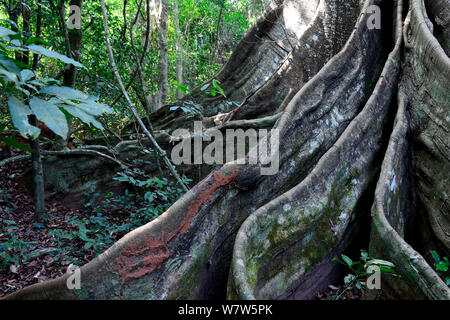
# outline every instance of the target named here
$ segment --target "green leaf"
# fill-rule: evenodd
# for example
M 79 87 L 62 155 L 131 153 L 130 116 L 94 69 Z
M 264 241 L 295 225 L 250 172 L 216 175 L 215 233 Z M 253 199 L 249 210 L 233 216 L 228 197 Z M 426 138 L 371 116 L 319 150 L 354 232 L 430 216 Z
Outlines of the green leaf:
M 0 140 L 4 142 L 5 144 L 18 149 L 21 150 L 26 151 L 31 153 L 35 153 L 35 151 L 29 147 L 25 145 L 22 144 L 14 139 L 10 137 L 5 138 L 1 137 L 0 136 Z
M 52 78 L 44 78 L 39 80 L 48 84 L 57 84 L 59 85 L 61 83 L 60 80 L 59 80 Z
M 105 129 L 103 127 L 92 115 L 85 112 L 81 109 L 71 105 L 63 105 L 62 107 L 69 113 L 73 116 L 79 119 L 83 122 L 87 124 L 91 124 L 95 127 L 101 130 Z
M 365 262 L 367 261 L 369 257 L 368 253 L 364 250 L 361 250 L 361 259 Z
M 30 137 L 35 140 L 40 134 L 40 129 L 36 127 L 31 125 L 28 121 L 28 115 L 33 114 L 29 107 L 22 102 L 16 98 L 11 95 L 8 100 L 8 105 L 13 123 L 23 137 L 28 139 Z
M 30 100 L 30 107 L 38 119 L 45 123 L 51 131 L 65 139 L 67 136 L 68 130 L 68 126 L 66 118 L 63 112 L 55 105 L 44 100 L 35 97 Z
M 344 283 L 347 284 L 351 283 L 355 278 L 355 275 L 351 274 L 348 274 L 344 279 Z
M 18 82 L 18 78 L 17 78 L 16 74 L 15 74 L 4 69 L 0 69 L 0 74 L 3 75 L 4 80 L 8 82 L 12 82 L 16 83 Z
M 440 261 L 440 262 L 435 264 L 436 268 L 437 271 L 441 271 L 444 272 L 448 271 L 448 265 L 444 263 L 446 262 Z
M 155 177 L 154 178 L 155 182 L 156 181 L 160 188 L 163 188 L 163 184 L 161 180 L 159 178 Z
M 83 100 L 87 100 L 88 96 L 82 92 L 78 90 L 68 87 L 60 87 L 51 85 L 43 88 L 40 91 L 40 93 L 51 95 L 59 97 L 63 99 Z
M 437 264 L 440 260 L 440 257 L 438 253 L 434 250 L 431 250 L 430 252 L 432 256 L 436 263 L 437 261 Z
M 205 85 L 201 87 L 201 91 L 204 91 L 210 87 L 210 84 L 208 83 L 206 84 Z
M 445 280 L 446 285 L 450 287 L 450 277 L 446 277 Z
M 20 78 L 22 83 L 24 83 L 33 78 L 34 76 L 35 78 L 35 73 L 32 71 L 28 69 L 23 69 L 25 70 L 20 71 Z
M 18 32 L 15 32 L 9 29 L 2 27 L 0 27 L 0 36 L 1 38 L 5 38 L 11 35 L 13 35 L 17 33 Z
M 341 256 L 347 265 L 351 267 L 353 264 L 352 258 L 351 260 L 348 256 L 347 256 L 343 254 Z
M 382 272 L 389 273 L 393 273 L 393 270 L 389 267 L 383 266 L 379 266 L 380 271 Z
M 43 55 L 47 57 L 59 60 L 67 64 L 71 64 L 75 66 L 76 67 L 84 67 L 82 64 L 66 56 L 45 48 L 39 45 L 33 44 L 31 44 L 26 46 L 30 51 L 34 53 Z
M 84 249 L 86 250 L 92 247 L 93 243 L 92 242 L 88 242 L 84 245 Z
M 20 73 L 20 69 L 17 66 L 14 61 L 10 59 L 3 55 L 0 55 L 0 64 L 8 71 L 13 73 L 17 75 Z
M 214 79 L 213 79 L 212 83 L 213 83 L 214 88 L 218 90 L 220 93 L 220 94 L 226 98 L 226 96 L 224 90 L 219 86 L 220 82 Z
M 87 100 L 84 102 L 79 103 L 75 106 L 77 107 L 85 112 L 90 114 L 94 116 L 96 116 L 100 115 L 104 113 L 113 113 L 113 111 L 108 105 L 101 103 L 94 102 L 93 100 Z
M 386 266 L 392 268 L 396 267 L 395 266 L 394 264 L 388 261 L 377 259 L 373 259 L 369 261 L 368 260 L 367 265 L 377 265 Z

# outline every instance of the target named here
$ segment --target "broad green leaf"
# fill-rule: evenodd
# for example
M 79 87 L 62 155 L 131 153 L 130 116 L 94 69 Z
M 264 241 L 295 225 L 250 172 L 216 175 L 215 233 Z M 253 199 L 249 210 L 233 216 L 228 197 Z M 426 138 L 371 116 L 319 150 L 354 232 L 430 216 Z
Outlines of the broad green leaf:
M 85 112 L 95 116 L 100 115 L 104 113 L 112 113 L 113 111 L 108 105 L 101 103 L 94 102 L 93 100 L 87 100 L 85 101 L 77 104 L 76 106 Z
M 45 48 L 39 45 L 33 44 L 31 44 L 26 46 L 30 51 L 34 53 L 43 55 L 47 57 L 59 60 L 67 64 L 71 64 L 77 67 L 84 67 L 82 64 L 66 56 Z
M 45 87 L 40 90 L 40 93 L 42 93 L 59 97 L 65 99 L 83 100 L 87 100 L 88 96 L 82 92 L 78 90 L 68 87 L 60 87 L 51 85 L 46 87 Z
M 377 259 L 373 259 L 369 261 L 368 260 L 367 265 L 382 265 L 393 268 L 396 266 L 394 264 L 388 261 Z
M 4 69 L 1 69 L 0 67 L 0 73 L 6 81 L 11 82 L 18 83 L 18 79 L 16 75 L 17 74 L 15 74 Z
M 14 39 L 10 41 L 10 43 L 17 47 L 19 47 L 19 48 L 15 48 L 13 49 L 17 49 L 21 51 L 26 51 L 26 49 L 24 49 L 20 48 L 21 45 L 21 43 L 19 39 Z
M 86 124 L 91 124 L 95 127 L 101 130 L 105 129 L 103 127 L 92 115 L 85 112 L 81 109 L 71 105 L 63 105 L 62 107 L 69 113 L 73 116 L 76 117 Z
M 208 83 L 206 84 L 205 85 L 201 87 L 201 91 L 204 91 L 209 88 L 210 84 Z
M 52 78 L 42 78 L 44 79 L 40 79 L 40 81 L 50 84 L 57 84 L 59 85 L 61 83 L 60 80 L 59 80 Z
M 20 133 L 24 138 L 29 138 L 30 135 L 34 140 L 38 137 L 40 133 L 40 129 L 36 127 L 31 125 L 28 120 L 28 115 L 32 115 L 32 112 L 28 106 L 23 103 L 23 102 L 12 96 L 10 96 L 8 100 L 8 105 L 10 112 L 13 124 L 18 129 Z
M 343 254 L 341 256 L 347 265 L 351 267 L 353 264 L 353 263 L 352 259 L 347 256 Z
M 36 86 L 40 87 L 44 85 L 41 81 L 36 80 L 32 80 L 27 83 L 29 86 L 30 84 Z
M 3 27 L 0 27 L 0 36 L 1 38 L 5 38 L 11 35 L 13 35 L 17 33 L 11 30 Z
M 24 83 L 31 79 L 35 76 L 35 73 L 32 71 L 28 69 L 23 69 L 25 70 L 20 71 L 20 78 L 23 83 Z
M 8 58 L 3 55 L 0 55 L 0 64 L 8 71 L 18 75 L 20 73 L 20 69 L 17 66 L 12 60 Z
M 45 123 L 48 127 L 52 131 L 63 138 L 67 137 L 68 130 L 68 126 L 66 118 L 63 112 L 55 105 L 47 101 L 35 97 L 30 100 L 30 107 L 38 119 Z
M 10 137 L 4 138 L 0 136 L 0 140 L 4 142 L 7 145 L 16 148 L 20 150 L 26 151 L 32 153 L 34 153 L 34 150 L 27 146 L 22 144 L 14 139 Z

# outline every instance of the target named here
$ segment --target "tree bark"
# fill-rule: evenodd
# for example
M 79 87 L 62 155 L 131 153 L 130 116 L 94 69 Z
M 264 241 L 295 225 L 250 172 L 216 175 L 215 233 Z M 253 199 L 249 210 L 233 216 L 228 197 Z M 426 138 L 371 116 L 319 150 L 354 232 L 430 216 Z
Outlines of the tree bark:
M 27 288 L 6 297 L 12 299 L 211 299 L 224 298 L 257 299 L 310 299 L 338 278 L 339 268 L 332 258 L 350 250 L 369 248 L 371 257 L 393 261 L 401 278 L 383 278 L 382 290 L 367 293 L 366 298 L 450 299 L 450 290 L 433 269 L 430 248 L 449 256 L 448 184 L 450 159 L 448 146 L 450 59 L 431 30 L 439 15 L 438 6 L 429 8 L 429 20 L 423 0 L 310 1 L 273 1 L 262 18 L 246 35 L 229 61 L 216 76 L 229 96 L 245 102 L 232 114 L 235 119 L 260 118 L 282 113 L 274 126 L 280 134 L 278 175 L 263 176 L 260 171 L 262 165 L 242 165 L 234 161 L 214 170 L 157 219 L 131 232 L 81 269 L 82 290 L 68 290 L 65 283 L 67 276 Z M 382 29 L 368 29 L 372 14 L 368 9 L 370 5 L 379 5 L 382 15 Z M 209 107 L 225 102 L 220 98 L 200 98 L 198 89 L 189 98 Z M 170 114 L 159 110 L 155 115 Z M 410 12 L 404 22 L 403 12 Z
M 33 220 L 36 222 L 40 222 L 43 214 L 45 210 L 45 195 L 43 167 L 39 142 L 38 138 L 34 140 L 30 139 L 30 146 L 33 151 L 31 155 L 32 161 L 33 181 L 34 203 L 35 208 L 34 213 Z M 37 127 L 37 119 L 33 114 L 30 118 L 30 124 Z
M 168 0 L 159 0 L 158 34 L 159 57 L 158 66 L 158 91 L 156 95 L 155 106 L 155 110 L 161 108 L 166 102 L 168 94 L 168 64 L 167 31 L 168 23 L 169 5 Z
M 183 86 L 183 72 L 184 68 L 183 53 L 183 43 L 182 39 L 183 39 L 179 23 L 179 15 L 178 0 L 173 1 L 173 7 L 174 21 L 176 33 L 175 37 L 176 41 L 177 58 L 176 71 L 176 81 L 179 86 Z M 177 91 L 177 95 L 178 99 L 183 98 L 184 94 L 178 87 Z

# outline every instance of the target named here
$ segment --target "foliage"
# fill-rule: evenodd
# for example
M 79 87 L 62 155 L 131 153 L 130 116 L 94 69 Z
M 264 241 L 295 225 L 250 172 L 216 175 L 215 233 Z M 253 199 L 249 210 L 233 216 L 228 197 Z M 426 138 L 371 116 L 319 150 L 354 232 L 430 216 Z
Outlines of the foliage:
M 92 124 L 102 130 L 102 125 L 93 118 L 105 112 L 113 112 L 108 106 L 96 102 L 97 98 L 90 96 L 71 88 L 60 86 L 58 80 L 45 78 L 40 80 L 34 71 L 20 61 L 10 56 L 22 51 L 28 51 L 80 67 L 83 67 L 79 62 L 36 44 L 22 44 L 29 43 L 31 38 L 26 39 L 22 34 L 0 27 L 0 73 L 1 93 L 7 97 L 12 122 L 24 138 L 36 139 L 40 133 L 40 129 L 29 123 L 29 116 L 34 115 L 56 134 L 64 138 L 67 136 L 69 130 L 66 119 L 75 116 L 85 123 Z M 47 101 L 45 97 L 51 97 Z
M 143 207 L 131 213 L 130 218 L 130 230 L 140 226 L 156 218 L 171 206 L 179 198 L 184 194 L 184 191 L 172 181 L 170 181 L 166 178 L 153 177 L 146 180 L 139 180 L 126 174 L 123 172 L 119 172 L 118 177 L 112 178 L 115 180 L 129 183 L 137 188 L 140 194 L 136 195 L 136 202 L 144 204 Z M 185 184 L 188 184 L 191 180 L 184 177 L 182 179 Z M 127 190 L 125 194 L 127 198 L 131 197 Z
M 431 250 L 430 252 L 434 260 L 434 266 L 439 276 L 441 276 L 444 280 L 446 284 L 446 285 L 450 287 L 449 263 L 449 262 L 448 258 L 444 256 L 441 260 L 441 258 L 439 254 L 435 250 Z
M 342 260 L 338 258 L 333 258 L 333 261 L 336 261 L 348 268 L 351 272 L 344 277 L 344 289 L 336 294 L 333 298 L 335 300 L 342 296 L 346 291 L 356 288 L 363 294 L 365 290 L 365 278 L 373 274 L 367 274 L 367 269 L 371 266 L 377 266 L 381 272 L 387 274 L 395 276 L 400 276 L 395 274 L 393 270 L 395 266 L 391 262 L 383 260 L 370 258 L 366 250 L 361 250 L 361 254 L 358 260 L 354 261 L 349 257 L 341 253 Z
M 8 266 L 14 265 L 16 266 L 32 257 L 31 251 L 35 248 L 36 242 L 29 242 L 22 240 L 16 236 L 14 231 L 18 229 L 15 221 L 4 219 L 0 219 L 3 226 L 0 230 L 2 236 L 7 235 L 7 240 L 0 243 L 0 265 L 2 269 L 7 270 Z
M 0 15 L 2 27 L 0 34 L 6 58 L 3 77 L 13 82 L 18 81 L 15 97 L 22 100 L 22 89 L 30 93 L 29 100 L 33 96 L 45 100 L 54 106 L 46 106 L 53 110 L 59 109 L 68 118 L 74 117 L 73 126 L 80 128 L 84 122 L 91 126 L 77 132 L 78 139 L 99 136 L 103 124 L 114 130 L 122 129 L 132 117 L 123 99 L 113 105 L 114 113 L 92 115 L 80 106 L 80 101 L 68 99 L 74 103 L 67 103 L 63 99 L 41 92 L 43 86 L 61 86 L 55 79 L 66 62 L 80 67 L 77 73 L 77 88 L 82 92 L 90 92 L 108 105 L 112 105 L 120 93 L 111 70 L 105 45 L 101 8 L 99 1 L 84 1 L 82 13 L 82 44 L 80 52 L 80 63 L 57 52 L 67 52 L 65 36 L 59 17 L 52 3 L 46 0 L 41 0 L 39 5 L 37 0 L 29 0 L 31 12 L 28 32 L 18 31 L 24 29 L 24 23 L 21 17 L 15 23 L 11 19 L 11 7 L 4 6 Z M 176 100 L 177 88 L 186 93 L 208 81 L 211 86 L 208 95 L 225 95 L 217 80 L 209 81 L 213 75 L 228 58 L 238 42 L 268 2 L 267 0 L 177 0 L 179 27 L 177 31 L 174 9 L 174 0 L 169 0 L 168 43 L 169 75 L 169 101 Z M 128 28 L 136 15 L 139 2 L 127 1 L 124 15 L 124 2 L 119 0 L 107 0 L 106 4 L 111 35 L 111 40 L 119 71 L 125 83 L 137 78 L 133 71 L 136 66 L 136 58 L 133 53 Z M 148 95 L 156 94 L 158 87 L 158 48 L 156 15 L 151 11 L 151 26 L 148 49 L 143 58 L 142 68 Z M 145 21 L 138 19 L 135 29 L 136 48 L 138 55 L 143 54 L 144 42 L 147 26 Z M 39 57 L 36 70 L 12 57 L 23 52 L 37 53 Z M 182 60 L 184 66 L 183 83 L 177 83 L 176 68 L 178 61 L 177 41 L 181 41 Z M 4 124 L 11 129 L 9 112 L 1 110 L 0 125 Z M 129 90 L 130 95 L 141 113 L 145 111 L 136 92 Z M 37 135 L 37 130 L 28 126 L 19 130 L 23 133 Z M 39 36 L 37 33 L 38 8 L 40 6 L 42 19 Z M 66 128 L 52 125 L 61 135 Z M 15 126 L 25 123 L 21 117 L 14 121 Z M 69 15 L 69 2 L 66 0 L 66 19 Z M 23 77 L 17 76 L 19 70 L 29 70 L 23 72 Z M 11 95 L 2 88 L 3 96 Z M 13 7 L 20 3 L 12 0 Z M 21 114 L 34 111 L 26 109 Z M 94 118 L 101 115 L 101 122 Z M 23 80 L 27 85 L 19 84 Z M 56 111 L 60 118 L 62 114 Z M 27 106 L 27 101 L 22 101 Z

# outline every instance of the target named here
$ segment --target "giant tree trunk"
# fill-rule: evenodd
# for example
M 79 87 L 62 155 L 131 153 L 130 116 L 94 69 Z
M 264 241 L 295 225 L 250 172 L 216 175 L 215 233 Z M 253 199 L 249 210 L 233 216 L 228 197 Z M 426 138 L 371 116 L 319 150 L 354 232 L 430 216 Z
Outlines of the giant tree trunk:
M 215 170 L 187 193 L 160 217 L 130 233 L 81 269 L 81 290 L 68 290 L 65 283 L 67 276 L 26 288 L 9 296 L 16 299 L 180 299 L 240 298 L 245 299 L 309 299 L 336 280 L 338 266 L 331 258 L 356 246 L 369 245 L 372 256 L 394 262 L 401 278 L 385 279 L 382 290 L 371 298 L 413 298 L 450 299 L 450 290 L 433 270 L 427 253 L 431 247 L 449 256 L 449 213 L 448 209 L 449 145 L 448 141 L 450 60 L 437 40 L 445 45 L 444 35 L 436 39 L 432 34 L 433 23 L 448 31 L 448 24 L 441 19 L 445 1 L 437 1 L 429 7 L 429 20 L 422 0 L 366 0 L 319 0 L 315 1 L 275 0 L 257 23 L 246 35 L 229 61 L 216 76 L 230 99 L 243 102 L 233 115 L 233 119 L 259 118 L 283 112 L 274 127 L 280 132 L 280 171 L 274 176 L 261 176 L 261 165 L 240 165 L 233 161 Z M 368 22 L 372 15 L 366 10 L 372 4 L 380 6 L 382 13 L 382 29 L 368 29 Z M 189 98 L 209 107 L 225 102 L 222 98 L 204 98 L 197 89 Z M 173 127 L 177 121 L 169 123 L 167 109 L 152 116 L 166 116 L 166 124 Z

